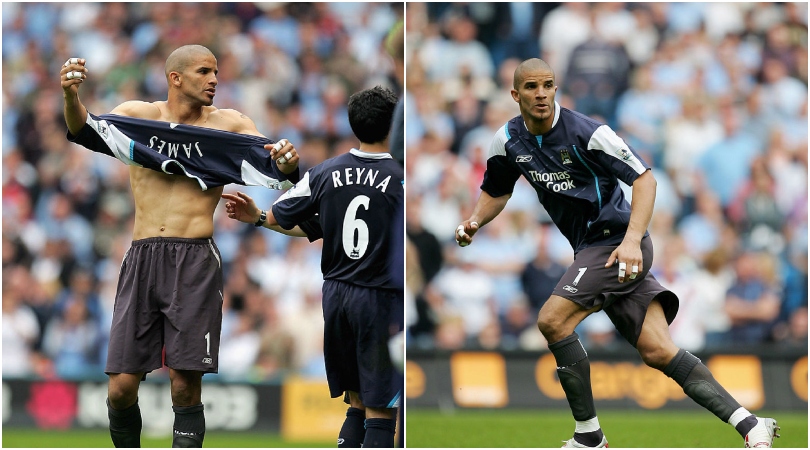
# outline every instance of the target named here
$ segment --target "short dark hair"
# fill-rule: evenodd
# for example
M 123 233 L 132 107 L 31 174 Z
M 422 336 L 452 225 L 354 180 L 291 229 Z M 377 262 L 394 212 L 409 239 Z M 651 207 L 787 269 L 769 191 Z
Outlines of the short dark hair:
M 348 109 L 349 123 L 356 137 L 363 143 L 371 144 L 384 141 L 389 133 L 392 119 L 397 101 L 397 97 L 392 90 L 380 86 L 376 86 L 356 93 L 349 98 Z

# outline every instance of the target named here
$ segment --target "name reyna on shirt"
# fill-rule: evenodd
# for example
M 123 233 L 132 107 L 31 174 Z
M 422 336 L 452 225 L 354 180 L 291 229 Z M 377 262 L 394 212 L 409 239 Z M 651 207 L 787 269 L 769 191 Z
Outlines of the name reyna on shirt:
M 335 170 L 331 172 L 332 175 L 333 187 L 337 188 L 346 185 L 356 185 L 360 184 L 370 186 L 380 190 L 385 193 L 391 178 L 390 174 L 379 183 L 375 185 L 377 176 L 379 175 L 379 170 L 357 167 L 347 167 L 343 170 Z
M 156 136 L 152 136 L 149 140 L 149 148 L 157 149 L 157 152 L 162 154 L 162 150 L 167 146 L 167 156 L 172 157 L 177 157 L 178 152 L 181 148 L 185 151 L 187 158 L 190 158 L 192 149 L 195 149 L 201 158 L 203 155 L 199 146 L 199 141 L 194 142 L 190 142 L 187 144 L 170 142 L 163 140 Z M 159 144 L 155 147 L 156 142 Z

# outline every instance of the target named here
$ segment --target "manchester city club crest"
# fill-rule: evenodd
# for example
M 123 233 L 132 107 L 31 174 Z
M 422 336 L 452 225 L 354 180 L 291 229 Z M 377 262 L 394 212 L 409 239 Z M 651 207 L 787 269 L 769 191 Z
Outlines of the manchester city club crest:
M 624 161 L 628 161 L 633 157 L 632 153 L 628 150 L 623 148 L 619 148 L 616 152 L 619 157 Z
M 572 164 L 572 161 L 569 153 L 567 147 L 564 147 L 560 149 L 560 153 L 561 159 L 563 164 Z

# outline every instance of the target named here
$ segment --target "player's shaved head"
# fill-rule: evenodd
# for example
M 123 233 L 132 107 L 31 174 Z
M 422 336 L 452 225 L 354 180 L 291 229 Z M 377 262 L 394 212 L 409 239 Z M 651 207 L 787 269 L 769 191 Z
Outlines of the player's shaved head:
M 185 45 L 174 50 L 168 57 L 165 64 L 165 74 L 168 80 L 170 72 L 178 72 L 182 73 L 187 67 L 202 57 L 213 56 L 213 54 L 207 47 L 200 45 Z
M 519 84 L 520 85 L 527 74 L 541 71 L 550 72 L 554 78 L 554 73 L 551 67 L 544 61 L 538 58 L 533 58 L 524 61 L 520 64 L 519 64 L 514 73 L 513 85 L 514 89 L 518 89 Z

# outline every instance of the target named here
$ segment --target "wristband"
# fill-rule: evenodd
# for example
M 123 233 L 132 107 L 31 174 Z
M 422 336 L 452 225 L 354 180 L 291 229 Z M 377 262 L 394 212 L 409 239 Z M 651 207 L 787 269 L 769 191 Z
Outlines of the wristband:
M 265 223 L 267 219 L 267 213 L 265 210 L 261 210 L 260 218 L 258 220 L 254 225 L 254 226 L 259 227 L 265 224 Z

